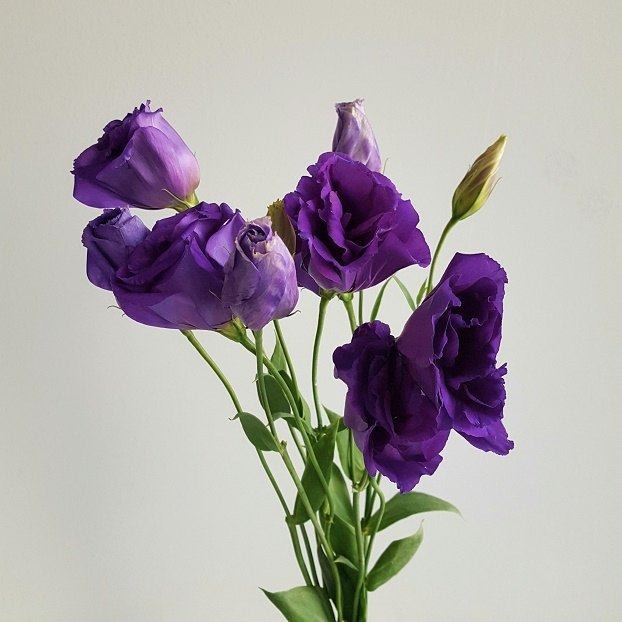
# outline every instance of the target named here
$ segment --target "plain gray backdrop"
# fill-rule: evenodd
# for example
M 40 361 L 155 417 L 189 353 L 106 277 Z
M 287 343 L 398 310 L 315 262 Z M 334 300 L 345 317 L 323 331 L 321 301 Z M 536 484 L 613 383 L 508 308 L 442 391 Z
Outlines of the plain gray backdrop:
M 267 204 L 291 190 L 316 156 L 331 147 L 335 102 L 363 96 L 392 180 L 417 208 L 431 246 L 447 220 L 452 191 L 476 155 L 502 132 L 509 136 L 500 182 L 486 208 L 452 232 L 442 256 L 443 266 L 455 251 L 490 253 L 509 273 L 501 359 L 508 362 L 506 423 L 517 448 L 506 458 L 476 451 L 458 436 L 450 441 L 436 476 L 423 480 L 419 489 L 452 500 L 465 516 L 428 515 L 423 546 L 407 570 L 371 597 L 371 621 L 613 621 L 622 618 L 620 579 L 620 283 L 621 11 L 619 2 L 332 2 L 60 1 L 3 3 L 1 10 L 2 83 L 0 121 L 2 336 L 0 371 L 0 620 L 8 622 L 120 622 L 273 621 L 280 616 L 257 588 L 284 589 L 300 583 L 278 505 L 217 381 L 179 333 L 140 326 L 120 314 L 110 294 L 92 287 L 85 277 L 81 230 L 98 212 L 72 200 L 72 158 L 99 137 L 103 125 L 150 97 L 196 152 L 202 168 L 201 199 L 228 202 L 252 218 L 263 214 Z M 254 410 L 253 362 L 240 348 L 212 333 L 203 340 L 237 384 L 246 407 Z M 324 402 L 341 409 L 345 390 L 332 376 L 331 350 L 349 337 L 343 308 L 331 304 L 320 374 Z M 297 316 L 282 322 L 306 385 L 316 299 L 304 292 Z M 389 288 L 382 316 L 398 333 L 408 312 L 398 290 Z M 420 268 L 403 271 L 403 280 L 415 291 L 425 274 Z M 394 529 L 393 538 L 411 533 L 420 523 L 414 519 Z

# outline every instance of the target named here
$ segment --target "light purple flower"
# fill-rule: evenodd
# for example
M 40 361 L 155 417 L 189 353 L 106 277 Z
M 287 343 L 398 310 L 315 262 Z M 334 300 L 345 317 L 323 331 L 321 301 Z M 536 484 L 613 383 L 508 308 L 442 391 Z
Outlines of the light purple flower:
M 131 214 L 128 209 L 107 209 L 99 216 L 87 224 L 83 232 L 82 243 L 87 249 L 87 260 L 86 264 L 87 277 L 94 285 L 107 290 L 111 290 L 111 280 L 116 270 L 126 262 L 131 252 L 148 234 L 149 230 L 139 218 Z
M 270 218 L 265 217 L 250 222 L 239 231 L 235 241 L 235 250 L 231 255 L 225 269 L 225 278 L 222 293 L 222 301 L 231 307 L 232 312 L 250 329 L 255 330 L 261 329 L 272 320 L 282 318 L 290 314 L 296 305 L 298 298 L 298 291 L 294 261 L 289 251 L 279 236 L 272 231 Z
M 107 124 L 101 138 L 77 157 L 74 163 L 74 197 L 86 205 L 99 208 L 110 208 L 132 206 L 148 209 L 159 209 L 179 205 L 179 200 L 194 201 L 194 193 L 200 181 L 199 167 L 196 158 L 181 138 L 162 116 L 162 109 L 151 111 L 148 102 L 125 116 L 124 120 L 114 120 Z
M 382 170 L 382 164 L 378 146 L 370 123 L 365 113 L 362 99 L 357 99 L 351 102 L 343 102 L 335 105 L 338 116 L 338 120 L 333 139 L 332 151 L 347 155 L 354 160 L 361 162 L 367 166 L 370 170 L 378 172 Z
M 152 230 L 130 255 L 126 264 L 119 268 L 112 282 L 112 288 L 119 305 L 128 316 L 141 323 L 158 327 L 180 329 L 216 329 L 232 319 L 231 309 L 220 300 L 225 274 L 224 267 L 235 248 L 236 236 L 245 223 L 239 212 L 233 210 L 227 205 L 201 203 L 191 209 L 158 221 Z

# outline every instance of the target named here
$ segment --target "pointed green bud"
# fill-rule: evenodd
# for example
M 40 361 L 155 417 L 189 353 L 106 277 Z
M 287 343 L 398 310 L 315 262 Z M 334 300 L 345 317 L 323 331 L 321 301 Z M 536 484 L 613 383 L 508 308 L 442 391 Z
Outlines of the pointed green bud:
M 498 180 L 498 170 L 507 139 L 506 135 L 502 135 L 478 157 L 456 189 L 452 201 L 452 220 L 457 221 L 467 218 L 479 210 L 486 202 Z

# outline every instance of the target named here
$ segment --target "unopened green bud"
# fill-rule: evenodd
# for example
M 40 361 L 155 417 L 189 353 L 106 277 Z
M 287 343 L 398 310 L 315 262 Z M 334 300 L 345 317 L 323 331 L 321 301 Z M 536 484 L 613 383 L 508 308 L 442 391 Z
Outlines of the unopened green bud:
M 498 170 L 507 139 L 506 135 L 502 135 L 477 158 L 463 179 L 455 190 L 452 201 L 452 219 L 456 221 L 464 219 L 478 211 L 486 202 L 498 180 Z

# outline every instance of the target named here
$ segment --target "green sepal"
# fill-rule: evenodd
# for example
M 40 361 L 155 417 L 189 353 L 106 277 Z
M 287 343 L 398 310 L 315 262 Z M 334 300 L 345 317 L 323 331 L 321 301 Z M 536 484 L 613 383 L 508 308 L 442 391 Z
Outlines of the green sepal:
M 404 539 L 393 541 L 380 556 L 372 569 L 368 574 L 366 580 L 366 586 L 369 591 L 373 591 L 388 581 L 407 565 L 418 549 L 423 539 L 423 532 L 422 525 L 416 533 Z

